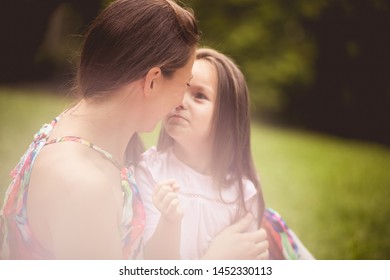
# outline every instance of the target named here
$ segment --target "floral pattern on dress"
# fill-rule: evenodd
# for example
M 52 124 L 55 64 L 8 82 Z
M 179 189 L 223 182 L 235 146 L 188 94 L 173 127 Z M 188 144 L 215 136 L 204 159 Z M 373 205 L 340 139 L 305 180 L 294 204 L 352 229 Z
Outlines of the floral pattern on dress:
M 73 136 L 67 136 L 48 141 L 51 132 L 58 121 L 60 117 L 56 117 L 50 124 L 45 124 L 34 137 L 34 139 L 27 150 L 11 173 L 13 179 L 6 192 L 3 207 L 0 212 L 0 259 L 50 259 L 54 258 L 53 254 L 47 250 L 37 241 L 32 232 L 28 222 L 26 209 L 28 190 L 31 172 L 34 162 L 41 149 L 46 145 L 68 141 L 73 141 L 87 146 L 97 151 L 114 164 L 120 171 L 121 181 L 121 185 L 124 196 L 124 202 L 120 229 L 123 252 L 123 257 L 127 259 L 141 258 L 142 252 L 142 238 L 145 221 L 145 214 L 137 187 L 130 169 L 125 167 L 121 167 L 111 154 L 97 146 L 83 139 Z

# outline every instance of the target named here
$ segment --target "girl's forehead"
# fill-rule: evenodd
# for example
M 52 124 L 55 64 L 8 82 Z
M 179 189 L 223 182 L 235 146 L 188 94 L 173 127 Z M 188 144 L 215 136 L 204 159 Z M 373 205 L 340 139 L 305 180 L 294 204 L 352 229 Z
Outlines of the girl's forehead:
M 214 65 L 208 61 L 203 59 L 200 59 L 195 61 L 192 69 L 192 73 L 193 77 L 191 81 L 191 85 L 195 85 L 204 87 L 205 88 L 209 88 L 209 90 L 214 91 L 217 89 L 217 74 L 216 69 Z
M 216 69 L 214 65 L 210 62 L 206 60 L 202 59 L 198 59 L 197 61 L 196 59 L 193 65 L 192 72 L 193 79 L 201 79 L 205 81 L 209 81 L 213 80 L 217 77 L 216 73 Z

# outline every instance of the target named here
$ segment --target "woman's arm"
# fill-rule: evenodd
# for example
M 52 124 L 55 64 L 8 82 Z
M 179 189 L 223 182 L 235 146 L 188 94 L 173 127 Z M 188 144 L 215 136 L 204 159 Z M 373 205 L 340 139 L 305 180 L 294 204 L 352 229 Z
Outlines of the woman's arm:
M 266 233 L 264 229 L 259 229 L 255 231 L 247 232 L 247 230 L 254 222 L 253 216 L 249 213 L 248 213 L 239 221 L 223 230 L 222 232 L 213 239 L 208 250 L 202 259 L 232 259 L 230 260 L 239 259 L 268 259 L 268 242 Z

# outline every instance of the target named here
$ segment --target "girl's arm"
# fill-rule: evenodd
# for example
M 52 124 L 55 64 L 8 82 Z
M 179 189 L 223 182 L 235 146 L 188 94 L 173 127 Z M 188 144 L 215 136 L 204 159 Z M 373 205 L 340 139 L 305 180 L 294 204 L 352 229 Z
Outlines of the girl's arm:
M 173 181 L 156 186 L 153 193 L 153 203 L 160 212 L 161 216 L 157 225 L 156 229 L 151 237 L 145 245 L 144 250 L 145 259 L 180 259 L 180 249 L 181 227 L 181 221 L 183 216 L 183 212 L 180 206 L 176 191 L 179 189 Z
M 163 184 L 157 184 L 145 163 L 141 162 L 135 169 L 135 177 L 145 210 L 146 215 L 146 219 L 144 235 L 145 244 L 144 247 L 144 259 L 180 259 L 179 250 L 181 227 L 181 217 L 179 222 L 171 217 L 176 216 L 175 212 L 179 211 L 177 201 L 174 199 L 176 195 L 175 191 L 171 192 L 167 187 L 171 185 L 174 181 L 168 182 L 168 186 L 163 188 Z M 172 202 L 172 209 L 175 209 L 173 214 L 163 215 L 160 210 L 156 207 L 156 203 L 164 200 L 165 196 L 167 206 Z

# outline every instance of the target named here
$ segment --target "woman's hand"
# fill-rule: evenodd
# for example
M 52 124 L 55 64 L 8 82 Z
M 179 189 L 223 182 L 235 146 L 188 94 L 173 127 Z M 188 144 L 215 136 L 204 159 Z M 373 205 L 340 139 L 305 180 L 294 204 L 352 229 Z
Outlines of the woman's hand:
M 152 200 L 155 206 L 160 212 L 162 217 L 168 221 L 173 222 L 180 222 L 183 216 L 183 211 L 180 205 L 179 200 L 177 194 L 179 187 L 175 181 L 169 181 L 167 182 L 161 183 L 154 188 Z
M 203 259 L 268 259 L 269 257 L 267 235 L 265 230 L 261 229 L 250 232 L 245 232 L 254 221 L 252 215 L 248 213 L 239 221 L 223 230 L 220 234 L 215 237 L 212 241 L 207 252 L 203 257 Z

